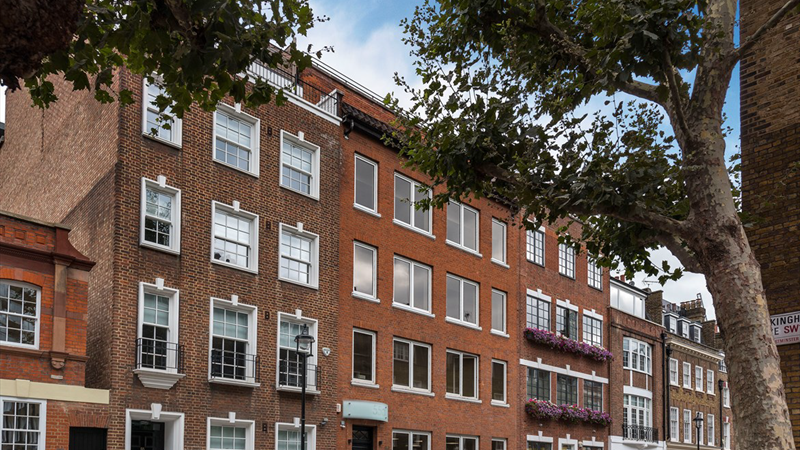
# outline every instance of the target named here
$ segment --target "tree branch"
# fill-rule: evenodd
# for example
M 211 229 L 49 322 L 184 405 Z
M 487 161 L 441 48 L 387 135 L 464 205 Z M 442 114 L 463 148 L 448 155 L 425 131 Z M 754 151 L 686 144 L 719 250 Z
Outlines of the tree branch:
M 759 41 L 768 31 L 774 27 L 794 8 L 800 5 L 800 0 L 788 0 L 776 13 L 756 30 L 756 32 L 744 40 L 738 48 L 731 53 L 730 58 L 731 64 L 735 64 L 743 55 L 743 54 Z
M 673 235 L 659 233 L 655 238 L 657 242 L 668 249 L 679 261 L 684 267 L 688 271 L 696 273 L 702 273 L 703 271 L 694 253 L 685 246 L 683 241 Z
M 676 77 L 675 76 L 675 69 L 672 63 L 668 48 L 665 46 L 663 51 L 662 62 L 663 69 L 665 74 L 670 92 L 673 99 L 673 110 L 675 114 L 675 118 L 684 136 L 689 136 L 690 132 L 683 108 L 683 103 Z M 668 109 L 668 115 L 670 112 Z

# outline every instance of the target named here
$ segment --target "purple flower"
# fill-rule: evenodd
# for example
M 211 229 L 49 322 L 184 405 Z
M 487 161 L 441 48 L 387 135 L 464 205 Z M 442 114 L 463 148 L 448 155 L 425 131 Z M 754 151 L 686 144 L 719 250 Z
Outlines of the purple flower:
M 535 328 L 526 328 L 523 333 L 526 338 L 532 342 L 548 346 L 551 348 L 564 352 L 573 353 L 582 356 L 587 356 L 599 361 L 605 361 L 613 359 L 613 354 L 609 351 L 599 346 L 581 342 L 561 336 L 549 331 Z
M 556 420 L 567 421 L 573 423 L 581 422 L 594 424 L 602 426 L 607 426 L 611 424 L 612 420 L 609 414 L 604 412 L 581 407 L 577 405 L 557 405 L 552 402 L 543 400 L 531 399 L 525 405 L 525 412 L 532 417 L 539 420 Z

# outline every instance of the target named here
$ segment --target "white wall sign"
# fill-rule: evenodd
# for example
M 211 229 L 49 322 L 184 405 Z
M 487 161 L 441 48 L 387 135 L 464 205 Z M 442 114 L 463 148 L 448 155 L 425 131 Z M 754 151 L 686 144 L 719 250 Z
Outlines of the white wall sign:
M 785 345 L 789 344 L 800 343 L 800 311 L 790 313 L 774 315 L 771 316 L 771 324 L 773 331 L 773 335 L 776 345 Z

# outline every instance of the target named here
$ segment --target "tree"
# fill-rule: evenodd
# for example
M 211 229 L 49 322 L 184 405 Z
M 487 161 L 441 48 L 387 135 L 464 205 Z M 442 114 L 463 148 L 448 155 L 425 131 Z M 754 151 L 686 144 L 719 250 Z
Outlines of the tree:
M 179 117 L 194 103 L 206 110 L 213 110 L 221 99 L 229 95 L 237 101 L 251 106 L 266 103 L 277 95 L 279 102 L 285 98 L 265 80 L 247 76 L 247 68 L 256 60 L 270 67 L 288 67 L 299 71 L 311 64 L 311 55 L 298 49 L 294 37 L 305 34 L 315 23 L 327 19 L 314 16 L 307 0 L 276 0 L 265 2 L 254 0 L 0 0 L 0 29 L 4 30 L 0 44 L 0 83 L 13 90 L 26 86 L 35 105 L 46 107 L 58 100 L 49 77 L 62 76 L 77 89 L 93 90 L 95 98 L 102 102 L 132 103 L 132 92 L 125 90 L 114 92 L 114 73 L 124 65 L 129 70 L 163 86 L 165 92 L 156 101 L 162 111 L 168 107 Z M 252 88 L 246 88 L 248 81 L 254 84 Z
M 752 252 L 738 211 L 736 183 L 732 183 L 725 157 L 723 105 L 732 72 L 742 55 L 797 6 L 800 0 L 789 0 L 759 30 L 736 45 L 734 38 L 737 4 L 736 0 L 460 0 L 440 0 L 437 5 L 427 2 L 402 24 L 423 87 L 415 89 L 400 77 L 396 80 L 411 95 L 413 106 L 400 114 L 394 138 L 410 163 L 430 176 L 437 193 L 427 206 L 441 207 L 451 198 L 497 196 L 515 203 L 522 217 L 532 217 L 537 223 L 576 219 L 583 224 L 581 237 L 561 235 L 561 239 L 601 257 L 600 264 L 660 275 L 661 280 L 679 277 L 682 271 L 656 265 L 648 259 L 648 250 L 663 246 L 670 250 L 688 271 L 705 274 L 723 337 L 733 391 L 738 449 L 795 449 L 777 352 L 773 339 L 759 265 Z M 588 117 L 582 112 L 603 101 L 607 105 Z

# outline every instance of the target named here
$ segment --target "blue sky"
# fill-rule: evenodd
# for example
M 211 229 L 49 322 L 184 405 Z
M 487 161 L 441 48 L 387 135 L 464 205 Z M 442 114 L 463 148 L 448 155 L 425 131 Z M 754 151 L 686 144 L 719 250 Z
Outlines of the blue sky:
M 399 23 L 402 18 L 410 16 L 419 1 L 388 0 L 310 0 L 316 14 L 329 16 L 330 20 L 317 26 L 311 30 L 308 37 L 299 41 L 303 44 L 311 43 L 317 48 L 327 45 L 333 46 L 334 52 L 323 55 L 323 61 L 363 85 L 382 96 L 389 92 L 398 93 L 403 98 L 399 88 L 394 85 L 392 76 L 396 72 L 410 80 L 415 80 L 408 49 L 401 43 L 402 33 Z M 697 293 L 702 294 L 710 314 L 713 318 L 713 308 L 710 304 L 711 297 L 706 289 L 704 276 L 696 274 L 688 274 L 678 282 L 670 282 L 663 287 L 666 299 L 676 302 L 694 299 Z M 739 83 L 737 66 L 728 94 L 725 110 L 733 132 L 727 140 L 729 154 L 735 152 L 739 144 Z M 674 267 L 678 263 L 666 250 L 653 252 L 653 261 L 669 260 Z M 644 276 L 636 276 L 635 281 L 639 287 L 649 286 L 654 289 L 660 289 L 658 283 L 645 283 Z M 4 100 L 0 92 L 0 121 L 5 121 Z

